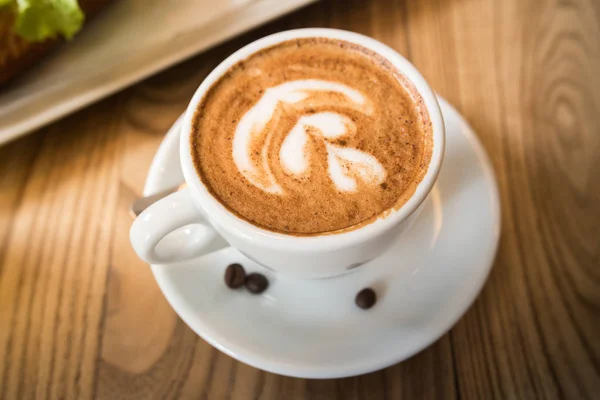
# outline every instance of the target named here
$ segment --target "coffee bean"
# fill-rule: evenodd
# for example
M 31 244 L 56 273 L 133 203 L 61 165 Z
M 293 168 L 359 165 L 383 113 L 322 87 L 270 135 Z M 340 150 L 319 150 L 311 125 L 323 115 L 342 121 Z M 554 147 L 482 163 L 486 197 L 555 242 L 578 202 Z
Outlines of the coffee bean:
M 269 284 L 267 278 L 263 275 L 259 273 L 253 273 L 246 276 L 245 283 L 246 288 L 253 294 L 257 294 L 261 293 L 266 290 Z
M 359 292 L 356 296 L 355 301 L 358 307 L 364 309 L 368 309 L 372 307 L 376 302 L 376 294 L 374 290 L 370 288 L 365 288 Z
M 244 268 L 239 264 L 235 263 L 230 265 L 226 268 L 224 277 L 225 283 L 229 288 L 233 289 L 241 287 L 245 283 L 246 274 Z

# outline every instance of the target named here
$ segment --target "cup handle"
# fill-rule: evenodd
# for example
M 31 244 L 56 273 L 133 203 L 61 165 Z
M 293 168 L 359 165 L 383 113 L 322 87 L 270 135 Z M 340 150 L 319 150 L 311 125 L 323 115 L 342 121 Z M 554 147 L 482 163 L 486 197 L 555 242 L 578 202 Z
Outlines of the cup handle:
M 162 199 L 153 204 L 141 213 L 134 221 L 130 230 L 130 240 L 135 251 L 140 258 L 150 264 L 161 264 L 182 261 L 196 257 L 202 254 L 210 244 L 210 240 L 199 241 L 188 234 L 184 241 L 177 241 L 178 248 L 168 254 L 160 254 L 156 251 L 156 247 L 161 240 L 177 229 L 192 224 L 201 224 L 210 229 L 215 237 L 216 233 L 206 218 L 193 202 L 188 187 Z

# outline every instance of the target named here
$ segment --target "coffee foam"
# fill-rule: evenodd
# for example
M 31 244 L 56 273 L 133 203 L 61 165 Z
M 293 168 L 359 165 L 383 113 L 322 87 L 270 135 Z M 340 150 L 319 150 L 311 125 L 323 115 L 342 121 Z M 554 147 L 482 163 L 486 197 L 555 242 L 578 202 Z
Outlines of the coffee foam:
M 345 85 L 323 80 L 308 79 L 288 82 L 269 88 L 253 107 L 243 116 L 236 128 L 233 141 L 233 159 L 240 173 L 256 187 L 268 193 L 284 195 L 284 190 L 276 180 L 271 170 L 268 151 L 274 131 L 265 128 L 276 112 L 280 103 L 296 104 L 319 92 L 338 93 L 346 97 L 356 109 L 360 109 L 367 114 L 372 114 L 371 106 L 363 94 Z M 295 175 L 303 175 L 309 167 L 311 155 L 307 148 L 308 132 L 312 131 L 313 139 L 324 141 L 328 154 L 329 167 L 328 171 L 333 183 L 342 191 L 352 191 L 356 189 L 356 181 L 350 174 L 356 174 L 367 182 L 375 184 L 381 183 L 385 176 L 385 170 L 374 157 L 355 149 L 348 149 L 328 143 L 328 141 L 356 131 L 356 126 L 348 117 L 331 111 L 302 116 L 285 138 L 279 152 L 279 161 L 288 173 Z M 264 144 L 258 153 L 252 150 L 260 143 Z
M 386 60 L 366 49 L 341 41 L 314 38 L 290 41 L 256 53 L 232 68 L 208 90 L 195 115 L 192 154 L 200 178 L 215 197 L 234 213 L 261 227 L 292 234 L 318 234 L 352 228 L 365 223 L 406 201 L 426 171 L 432 151 L 431 127 L 418 95 Z

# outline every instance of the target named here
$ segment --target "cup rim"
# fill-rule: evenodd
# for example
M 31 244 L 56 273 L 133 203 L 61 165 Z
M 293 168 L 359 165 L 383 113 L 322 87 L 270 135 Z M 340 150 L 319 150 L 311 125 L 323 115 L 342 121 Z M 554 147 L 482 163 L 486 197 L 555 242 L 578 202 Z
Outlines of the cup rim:
M 330 251 L 363 243 L 379 236 L 408 218 L 426 198 L 434 185 L 441 166 L 445 147 L 445 129 L 442 115 L 436 96 L 423 77 L 410 62 L 393 49 L 376 40 L 358 33 L 328 28 L 305 28 L 279 32 L 259 39 L 241 48 L 222 61 L 204 80 L 194 94 L 185 112 L 181 130 L 180 146 L 181 164 L 185 180 L 195 196 L 195 200 L 218 230 L 225 230 L 241 239 L 266 248 L 306 251 Z M 413 85 L 422 98 L 432 124 L 433 142 L 432 154 L 427 171 L 411 197 L 399 208 L 361 227 L 349 231 L 311 236 L 297 236 L 272 231 L 256 226 L 232 213 L 210 193 L 196 172 L 191 153 L 190 137 L 195 110 L 206 92 L 227 70 L 238 62 L 263 49 L 288 40 L 311 37 L 321 37 L 342 40 L 363 46 L 379 54 L 392 63 Z

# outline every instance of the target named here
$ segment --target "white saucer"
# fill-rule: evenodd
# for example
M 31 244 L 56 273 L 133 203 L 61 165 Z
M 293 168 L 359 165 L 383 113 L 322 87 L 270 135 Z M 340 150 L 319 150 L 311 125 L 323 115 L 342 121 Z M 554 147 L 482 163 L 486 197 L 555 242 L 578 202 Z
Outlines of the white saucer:
M 444 163 L 437 183 L 418 221 L 388 253 L 348 275 L 325 280 L 303 281 L 276 275 L 249 260 L 219 239 L 213 240 L 213 252 L 193 261 L 176 264 L 152 266 L 155 277 L 166 298 L 177 313 L 196 333 L 218 349 L 243 362 L 264 370 L 280 374 L 308 378 L 332 378 L 363 374 L 403 361 L 428 346 L 449 330 L 473 302 L 488 276 L 498 245 L 500 226 L 499 196 L 491 165 L 475 134 L 453 107 L 440 98 L 447 131 L 447 146 Z M 155 156 L 145 187 L 145 195 L 179 184 L 184 179 L 179 165 L 178 122 L 172 127 Z M 224 268 L 232 262 L 239 262 L 249 271 L 259 271 L 268 276 L 271 285 L 263 295 L 254 296 L 244 290 L 230 291 L 223 283 Z M 379 300 L 371 310 L 360 310 L 354 303 L 355 294 L 366 285 L 376 289 Z M 203 235 L 203 227 L 189 227 L 171 235 L 170 241 L 182 234 Z

